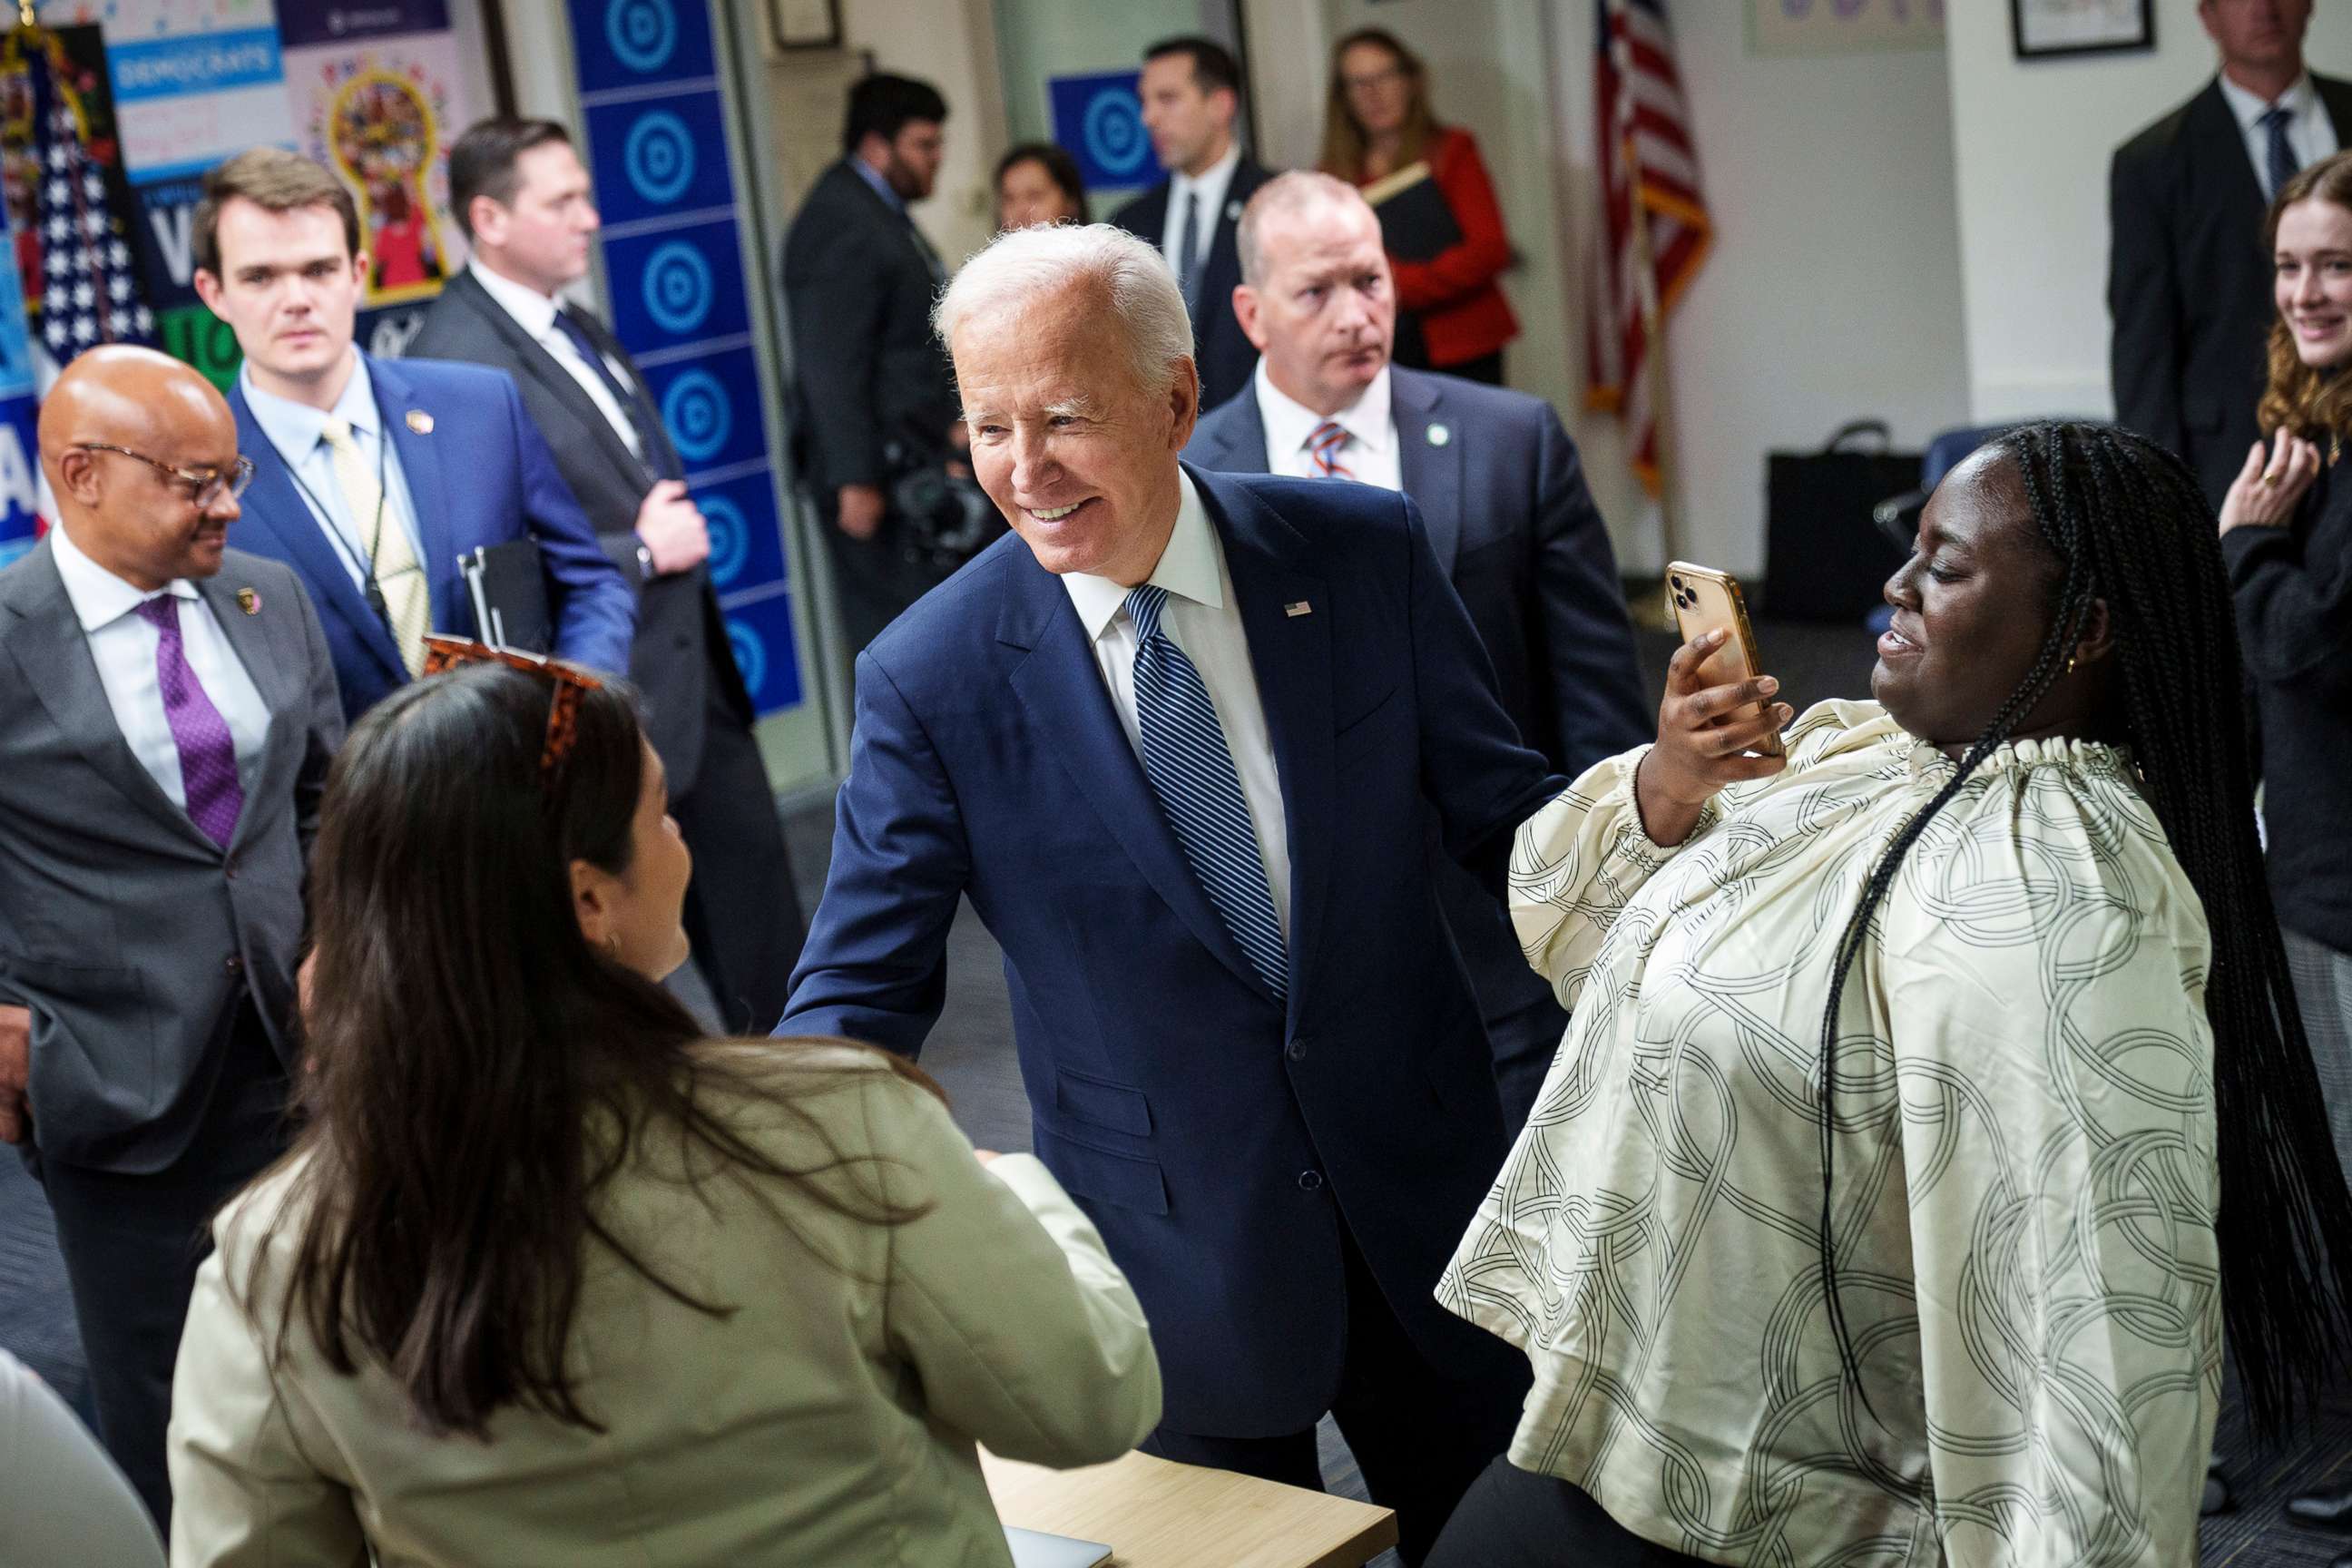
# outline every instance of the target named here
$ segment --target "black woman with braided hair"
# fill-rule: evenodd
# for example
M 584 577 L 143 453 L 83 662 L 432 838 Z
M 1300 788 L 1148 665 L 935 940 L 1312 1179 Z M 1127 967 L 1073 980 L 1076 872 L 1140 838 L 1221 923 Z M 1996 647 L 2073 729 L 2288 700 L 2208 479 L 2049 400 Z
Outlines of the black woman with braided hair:
M 2057 424 L 2013 431 L 1952 470 L 1927 506 L 1914 555 L 1894 577 L 1871 702 L 1825 701 L 1787 729 L 1785 762 L 1753 748 L 1793 716 L 1769 679 L 1710 688 L 1697 675 L 1712 640 L 1685 647 L 1671 665 L 1655 743 L 1596 766 L 1520 829 L 1512 868 L 1512 907 L 1527 952 L 1573 1016 L 1532 1117 L 1437 1289 L 1443 1302 L 1527 1352 L 1536 1375 L 1512 1446 L 1467 1493 L 1427 1568 L 1763 1563 L 1783 1565 L 2190 1565 L 2228 1342 L 2256 1427 L 2274 1433 L 2305 1411 L 2347 1336 L 2352 1208 L 2319 1106 L 2254 833 L 2235 632 L 2213 520 L 2189 469 L 2145 439 L 2106 426 Z
M 2273 259 L 2274 319 L 2268 349 L 2268 383 L 2257 414 L 2267 441 L 2255 444 L 2221 506 L 2221 551 L 2230 576 L 2258 728 L 2270 884 L 2338 1157 L 2352 1171 L 2352 472 L 2337 466 L 2352 430 L 2352 378 L 2340 374 L 2352 361 L 2352 154 L 2337 154 L 2309 166 L 2281 187 L 2268 217 L 2263 240 Z M 2289 1500 L 2286 1512 L 2299 1522 L 2352 1531 L 2352 1484 L 2336 1486 Z M 2335 1559 L 2334 1568 L 2352 1568 L 2350 1550 Z

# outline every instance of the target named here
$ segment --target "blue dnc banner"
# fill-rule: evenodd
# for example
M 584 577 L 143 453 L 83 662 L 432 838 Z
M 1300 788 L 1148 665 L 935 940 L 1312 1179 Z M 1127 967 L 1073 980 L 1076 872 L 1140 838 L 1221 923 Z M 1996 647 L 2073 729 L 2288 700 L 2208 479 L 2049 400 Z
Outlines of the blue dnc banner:
M 1129 188 L 1154 184 L 1160 175 L 1149 136 L 1141 123 L 1138 70 L 1126 70 L 1053 78 L 1047 82 L 1055 141 L 1075 156 L 1088 191 Z
M 688 481 L 711 532 L 709 569 L 728 621 L 730 643 L 759 712 L 796 705 L 803 696 L 772 473 L 766 447 L 762 392 L 752 337 L 734 173 L 730 163 L 708 0 L 569 0 L 590 167 L 600 209 L 614 331 L 639 363 L 687 469 Z

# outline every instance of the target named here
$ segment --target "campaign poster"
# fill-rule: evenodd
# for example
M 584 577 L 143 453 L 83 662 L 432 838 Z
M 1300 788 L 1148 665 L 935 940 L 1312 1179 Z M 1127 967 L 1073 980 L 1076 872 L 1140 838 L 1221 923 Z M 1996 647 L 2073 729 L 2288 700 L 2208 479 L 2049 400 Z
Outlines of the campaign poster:
M 430 299 L 464 261 L 464 239 L 448 208 L 446 157 L 449 145 L 475 116 L 466 101 L 455 37 L 446 30 L 286 49 L 283 65 L 301 150 L 336 173 L 353 192 L 372 266 L 362 309 L 377 310 Z

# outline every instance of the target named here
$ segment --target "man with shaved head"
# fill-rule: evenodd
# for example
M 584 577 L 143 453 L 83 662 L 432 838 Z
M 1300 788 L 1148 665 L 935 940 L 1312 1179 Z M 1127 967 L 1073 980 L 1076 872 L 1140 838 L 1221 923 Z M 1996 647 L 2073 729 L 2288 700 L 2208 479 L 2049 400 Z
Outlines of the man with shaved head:
M 101 1436 L 159 1521 L 168 1525 L 164 1436 L 179 1334 L 210 1212 L 282 1150 L 305 864 L 343 712 L 319 618 L 289 568 L 226 547 L 250 468 L 222 395 L 189 367 L 146 349 L 110 345 L 73 361 L 42 404 L 38 445 L 58 521 L 35 548 L 0 577 L 0 1139 L 16 1145 L 51 1203 L 89 1365 Z

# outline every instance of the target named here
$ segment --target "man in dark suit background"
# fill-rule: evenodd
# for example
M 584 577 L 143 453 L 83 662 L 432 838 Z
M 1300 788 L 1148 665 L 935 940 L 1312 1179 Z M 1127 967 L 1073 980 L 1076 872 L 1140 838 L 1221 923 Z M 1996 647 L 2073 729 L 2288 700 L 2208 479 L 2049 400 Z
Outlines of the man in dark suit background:
M 539 548 L 557 656 L 615 674 L 628 668 L 635 614 L 633 595 L 603 551 L 508 375 L 472 365 L 377 361 L 353 345 L 354 314 L 370 269 L 351 192 L 321 165 L 277 148 L 247 152 L 208 172 L 194 223 L 196 292 L 234 331 L 245 359 L 229 398 L 242 450 L 256 465 L 239 537 L 246 549 L 286 562 L 303 580 L 326 632 L 350 719 L 416 675 L 428 631 L 476 636 L 475 613 L 457 563 L 474 549 L 529 538 Z
M 1234 317 L 1231 294 L 1240 277 L 1234 240 L 1241 212 L 1268 174 L 1243 152 L 1235 136 L 1242 83 L 1238 64 L 1227 48 L 1205 37 L 1185 37 L 1167 39 L 1147 49 L 1139 88 L 1142 118 L 1160 165 L 1171 176 L 1117 211 L 1110 221 L 1160 248 L 1182 289 L 1193 328 L 1203 408 L 1215 406 L 1243 388 L 1256 353 Z
M 585 171 L 564 128 L 551 121 L 491 119 L 468 129 L 449 151 L 451 207 L 473 245 L 469 266 L 448 281 L 406 350 L 411 357 L 471 361 L 511 374 L 568 487 L 587 514 L 605 552 L 636 593 L 638 626 L 628 674 L 643 697 L 647 737 L 665 763 L 675 816 L 697 862 L 685 917 L 698 963 L 730 1027 L 768 1030 L 781 1015 L 803 930 L 781 824 L 751 726 L 753 718 L 708 570 L 709 535 L 683 480 L 683 467 L 635 363 L 601 320 L 558 292 L 585 276 L 599 221 Z
M 853 656 L 908 605 L 961 563 L 930 555 L 906 504 L 909 480 L 940 472 L 949 459 L 957 406 L 949 363 L 929 329 L 930 304 L 948 276 L 941 260 L 908 215 L 908 205 L 931 195 L 943 154 L 947 103 L 929 83 L 878 73 L 857 81 L 850 90 L 843 137 L 844 157 L 816 181 L 790 227 L 783 248 L 782 289 L 793 337 L 800 416 L 797 425 L 833 566 L 844 641 Z
M 1162 257 L 1109 225 L 1015 230 L 965 265 L 942 303 L 980 481 L 1013 528 L 860 656 L 850 772 L 839 796 L 833 864 L 781 1032 L 842 1035 L 915 1054 L 942 1007 L 947 930 L 966 894 L 1003 948 L 1037 1153 L 1095 1221 L 1150 1315 L 1165 1384 L 1163 1423 L 1146 1447 L 1166 1457 L 1318 1487 L 1315 1424 L 1333 1413 L 1376 1500 L 1398 1509 L 1405 1562 L 1417 1563 L 1475 1473 L 1508 1441 L 1528 1374 L 1523 1360 L 1437 1309 L 1431 1289 L 1507 1147 L 1476 1001 L 1444 926 L 1429 871 L 1431 828 L 1499 895 L 1514 828 L 1563 784 L 1516 740 L 1467 620 L 1410 500 L 1373 488 L 1212 475 L 1179 464 L 1199 409 L 1188 320 Z
M 1274 176 L 1247 205 L 1237 236 L 1243 282 L 1233 296 L 1236 318 L 1262 355 L 1248 387 L 1203 417 L 1184 456 L 1212 470 L 1345 479 L 1405 491 L 1418 506 L 1438 562 L 1461 596 L 1497 675 L 1499 698 L 1525 742 L 1566 777 L 1648 739 L 1655 731 L 1609 537 L 1582 476 L 1578 452 L 1551 407 L 1538 398 L 1445 375 L 1391 367 L 1396 299 L 1376 216 L 1355 188 L 1327 174 L 1296 172 Z M 1448 917 L 1480 997 L 1507 1127 L 1525 1123 L 1568 1020 L 1548 986 L 1527 964 L 1505 910 L 1471 876 L 1440 855 L 1437 874 Z
M 234 421 L 221 395 L 191 368 L 143 348 L 94 349 L 69 364 L 41 405 L 38 443 L 58 522 L 0 579 L 0 1139 L 16 1144 L 53 1209 L 104 1441 L 160 1523 L 169 1519 L 164 1440 L 177 1344 L 211 1212 L 283 1151 L 305 871 L 330 762 L 344 725 L 321 624 L 289 569 L 225 546 L 246 477 Z
M 2275 312 L 2261 231 L 2271 195 L 2294 172 L 2336 152 L 2352 129 L 2352 84 L 2306 72 L 2302 51 L 2310 0 L 2201 0 L 2197 10 L 2221 58 L 2216 79 L 2180 107 L 2129 139 L 2114 154 L 2110 182 L 2111 376 L 2117 422 L 2168 446 L 2192 467 L 2216 509 L 2258 437 L 2256 408 L 2264 383 L 2266 344 Z

